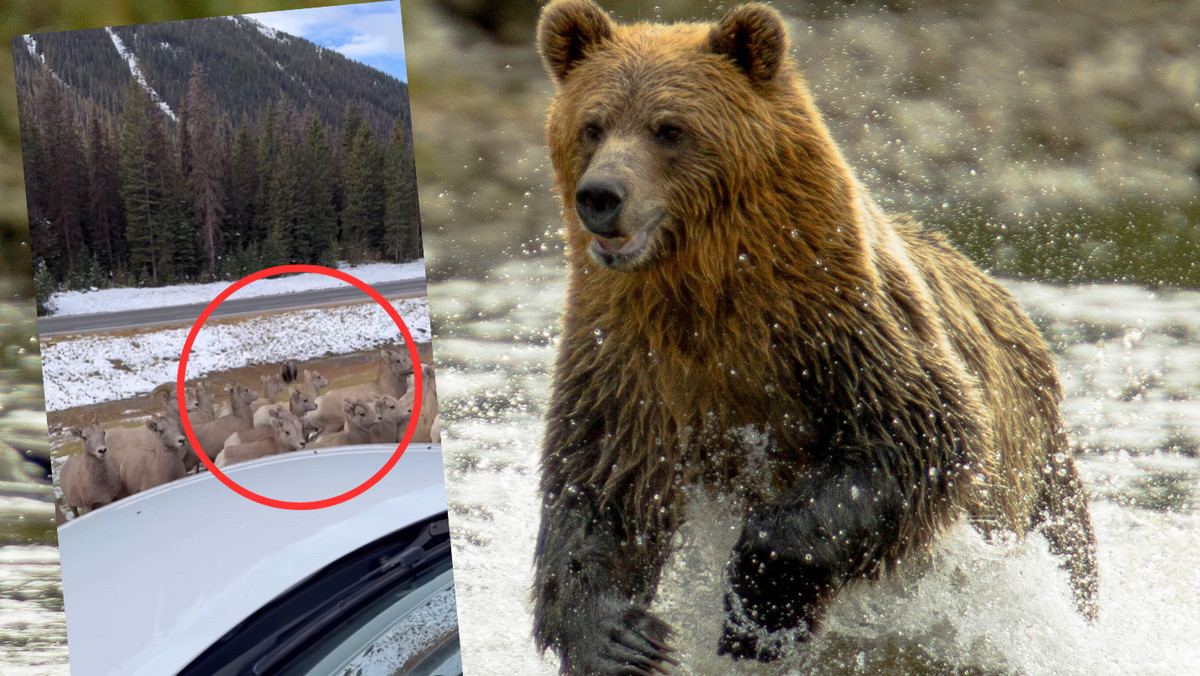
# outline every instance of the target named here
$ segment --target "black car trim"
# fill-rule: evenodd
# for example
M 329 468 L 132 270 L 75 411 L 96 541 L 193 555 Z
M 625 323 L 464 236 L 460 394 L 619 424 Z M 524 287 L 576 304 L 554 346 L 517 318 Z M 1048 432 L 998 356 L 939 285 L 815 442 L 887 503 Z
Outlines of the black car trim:
M 328 630 L 348 620 L 384 593 L 408 583 L 425 570 L 450 562 L 450 543 L 447 516 L 444 512 L 435 517 L 399 530 L 351 553 L 324 567 L 234 627 L 180 672 L 178 676 L 270 676 L 313 647 L 314 642 Z

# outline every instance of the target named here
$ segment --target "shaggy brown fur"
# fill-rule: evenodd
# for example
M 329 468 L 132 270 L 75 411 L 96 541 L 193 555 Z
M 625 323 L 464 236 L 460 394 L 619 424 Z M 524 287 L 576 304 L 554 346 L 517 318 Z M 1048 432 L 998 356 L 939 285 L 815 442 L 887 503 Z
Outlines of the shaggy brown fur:
M 781 17 L 763 4 L 739 7 L 717 24 L 615 25 L 589 0 L 560 0 L 543 10 L 538 44 L 558 90 L 548 116 L 547 137 L 567 227 L 570 281 L 542 466 L 543 514 L 536 555 L 535 632 L 539 645 L 561 653 L 563 673 L 654 673 L 669 661 L 668 628 L 646 611 L 674 532 L 687 515 L 685 486 L 739 498 L 746 507 L 743 536 L 731 558 L 729 612 L 720 652 L 769 661 L 779 654 L 761 631 L 814 630 L 831 595 L 851 579 L 874 577 L 964 514 L 982 529 L 1024 533 L 1042 521 L 1054 552 L 1065 557 L 1082 610 L 1094 614 L 1094 548 L 1086 501 L 1067 451 L 1058 411 L 1060 392 L 1049 350 L 1011 296 L 933 233 L 882 213 L 858 183 L 826 129 L 790 59 Z M 766 449 L 754 452 L 746 446 L 747 429 L 766 437 Z

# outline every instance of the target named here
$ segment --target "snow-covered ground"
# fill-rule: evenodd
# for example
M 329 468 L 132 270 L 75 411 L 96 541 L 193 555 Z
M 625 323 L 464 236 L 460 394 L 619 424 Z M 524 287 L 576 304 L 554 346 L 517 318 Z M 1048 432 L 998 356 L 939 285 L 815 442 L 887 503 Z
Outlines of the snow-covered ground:
M 1200 292 L 1171 293 L 1117 285 L 1062 287 L 1033 283 L 1005 282 L 1043 328 L 1056 354 L 1067 397 L 1065 409 L 1072 443 L 1080 449 L 1079 464 L 1090 495 L 1099 548 L 1101 618 L 1095 626 L 1086 625 L 1073 608 L 1065 577 L 1039 537 L 1008 545 L 987 544 L 970 528 L 958 527 L 941 539 L 929 562 L 917 562 L 882 585 L 857 585 L 841 595 L 831 611 L 825 632 L 790 661 L 764 668 L 717 658 L 713 649 L 721 600 L 713 591 L 732 537 L 719 512 L 693 521 L 680 537 L 688 544 L 665 571 L 655 610 L 676 627 L 686 674 L 1046 674 L 1153 675 L 1194 674 L 1200 659 L 1200 425 Z M 437 330 L 436 353 L 455 559 L 455 577 L 466 674 L 557 674 L 555 658 L 537 654 L 531 639 L 529 591 L 538 514 L 537 465 L 565 276 L 553 260 L 504 265 L 483 282 L 457 280 L 431 286 L 430 295 Z
M 60 292 L 53 295 L 50 302 L 55 316 L 96 313 L 206 303 L 230 286 L 231 282 L 224 281 L 204 284 L 189 284 L 152 288 L 116 288 L 91 291 L 76 291 Z M 244 287 L 230 297 L 236 299 L 291 293 L 338 286 L 345 283 L 335 278 L 316 274 L 302 274 L 284 277 L 259 280 Z M 424 259 L 402 264 L 380 263 L 358 265 L 340 264 L 338 269 L 368 284 L 424 278 L 425 274 Z
M 282 312 L 205 325 L 198 334 L 188 361 L 189 379 L 250 365 L 278 362 L 290 358 L 302 360 L 369 349 L 383 344 L 403 342 L 402 334 L 382 307 L 372 301 L 363 303 Z M 175 380 L 183 346 L 191 326 L 118 335 L 96 334 L 43 341 L 42 354 L 47 412 L 147 394 L 157 385 Z M 426 297 L 392 301 L 416 343 L 430 342 L 429 310 Z

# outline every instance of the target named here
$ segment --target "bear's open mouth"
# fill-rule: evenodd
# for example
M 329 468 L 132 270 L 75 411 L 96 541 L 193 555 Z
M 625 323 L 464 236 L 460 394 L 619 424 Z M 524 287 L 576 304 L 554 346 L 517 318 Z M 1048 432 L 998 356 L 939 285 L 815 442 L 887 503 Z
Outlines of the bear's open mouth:
M 666 209 L 655 210 L 645 225 L 633 234 L 621 235 L 617 237 L 606 237 L 594 235 L 590 251 L 596 259 L 606 266 L 614 268 L 624 268 L 636 264 L 651 247 L 655 235 L 665 219 Z
M 597 235 L 595 238 L 596 244 L 600 250 L 606 253 L 625 254 L 631 253 L 641 248 L 645 243 L 647 233 L 645 229 L 633 235 L 625 235 L 613 238 L 605 237 Z

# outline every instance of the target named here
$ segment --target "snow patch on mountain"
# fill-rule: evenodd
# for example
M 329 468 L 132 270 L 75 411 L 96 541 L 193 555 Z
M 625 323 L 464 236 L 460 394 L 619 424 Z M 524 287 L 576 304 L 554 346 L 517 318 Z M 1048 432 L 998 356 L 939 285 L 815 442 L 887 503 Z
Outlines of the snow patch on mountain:
M 252 26 L 265 36 L 271 39 L 284 43 L 290 42 L 289 36 L 272 27 L 266 25 L 248 16 L 237 16 L 235 17 L 228 17 L 232 20 L 245 22 Z
M 28 50 L 31 55 L 39 59 L 44 65 L 45 61 L 44 55 L 38 51 L 37 44 L 32 35 L 27 34 L 22 36 Z
M 106 27 L 105 29 L 121 57 L 126 61 L 129 66 L 131 74 L 136 78 L 140 85 L 149 95 L 154 103 L 172 120 L 177 120 L 176 116 L 169 106 L 149 84 L 137 63 L 136 57 L 127 48 L 119 36 L 110 28 Z

